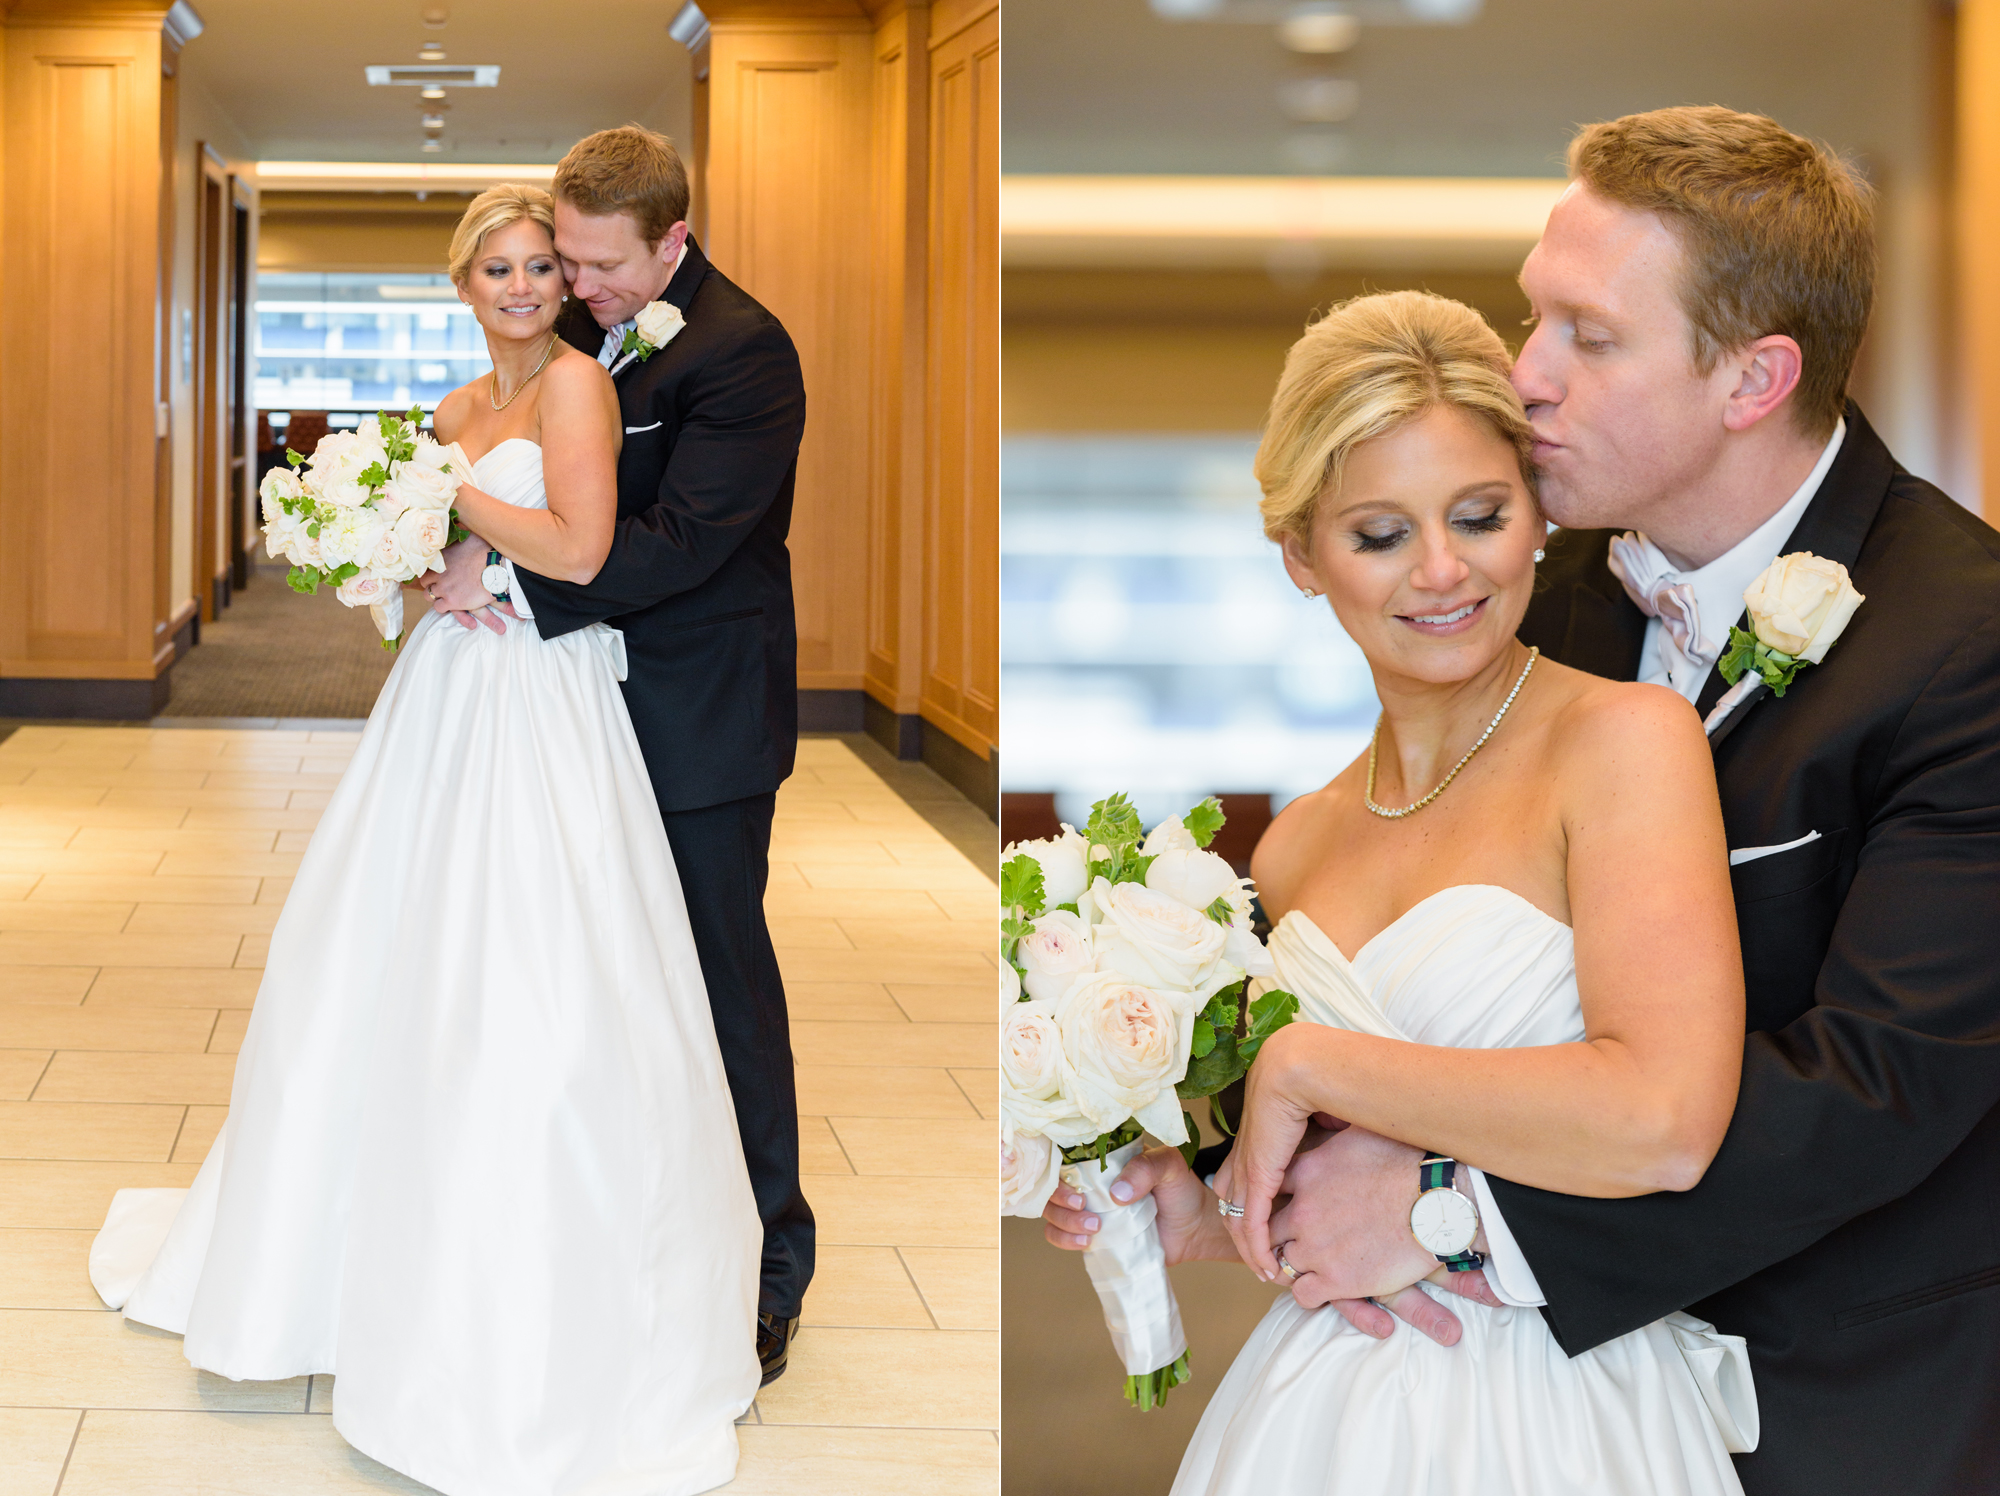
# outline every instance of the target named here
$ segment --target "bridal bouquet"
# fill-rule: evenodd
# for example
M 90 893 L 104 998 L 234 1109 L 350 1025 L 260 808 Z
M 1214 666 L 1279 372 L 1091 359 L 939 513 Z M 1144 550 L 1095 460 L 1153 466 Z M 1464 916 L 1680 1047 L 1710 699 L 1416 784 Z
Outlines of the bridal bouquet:
M 1187 1349 L 1150 1197 L 1128 1207 L 1114 1202 L 1108 1188 L 1150 1135 L 1193 1155 L 1197 1135 L 1182 1101 L 1214 1096 L 1243 1076 L 1263 1041 L 1295 1016 L 1298 1000 L 1278 990 L 1246 1002 L 1247 978 L 1272 974 L 1271 960 L 1251 931 L 1251 885 L 1207 847 L 1225 819 L 1213 798 L 1143 834 L 1137 813 L 1122 794 L 1095 803 L 1082 834 L 1065 825 L 1059 838 L 1010 845 L 1002 855 L 1002 952 L 1001 1163 L 1005 1213 L 1038 1218 L 1060 1181 L 1079 1192 L 1104 1223 L 1084 1257 L 1126 1373 L 1126 1398 L 1145 1411 L 1188 1378 Z M 1226 1133 L 1228 1124 L 1211 1098 L 1214 1120 Z
M 386 647 L 393 650 L 403 627 L 402 584 L 428 571 L 443 571 L 442 548 L 462 537 L 451 506 L 460 483 L 470 478 L 470 468 L 456 443 L 444 447 L 417 428 L 423 412 L 416 406 L 401 418 L 382 412 L 352 431 L 329 432 L 309 458 L 287 449 L 288 468 L 271 470 L 260 487 L 268 555 L 291 561 L 288 583 L 295 590 L 314 594 L 322 584 L 335 586 L 337 600 L 349 607 L 368 606 Z

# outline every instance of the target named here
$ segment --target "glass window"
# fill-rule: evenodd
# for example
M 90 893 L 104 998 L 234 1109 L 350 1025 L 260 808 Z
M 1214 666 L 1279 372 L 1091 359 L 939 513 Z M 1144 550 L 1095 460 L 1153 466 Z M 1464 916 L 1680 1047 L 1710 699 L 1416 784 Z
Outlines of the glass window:
M 490 370 L 484 337 L 469 308 L 460 303 L 448 277 L 440 274 L 328 273 L 273 273 L 258 276 L 255 400 L 261 410 L 320 410 L 433 409 L 444 394 Z
M 1007 789 L 1055 792 L 1060 818 L 1080 824 L 1092 799 L 1114 790 L 1129 791 L 1148 824 L 1210 793 L 1270 791 L 1275 809 L 1329 779 L 1364 749 L 1378 708 L 1365 658 L 1341 630 L 1324 600 L 1303 600 L 1261 529 L 1251 468 L 1255 436 L 1019 436 L 1002 443 L 1002 697 Z

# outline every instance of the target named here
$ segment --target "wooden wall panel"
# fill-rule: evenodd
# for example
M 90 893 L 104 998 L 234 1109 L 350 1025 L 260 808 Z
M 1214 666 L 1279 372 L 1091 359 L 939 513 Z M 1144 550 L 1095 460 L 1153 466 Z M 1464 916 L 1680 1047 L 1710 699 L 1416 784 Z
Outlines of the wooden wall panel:
M 870 242 L 861 224 L 869 201 L 868 105 L 872 66 L 870 30 L 864 18 L 736 19 L 717 16 L 709 40 L 706 188 L 709 252 L 720 269 L 741 284 L 783 321 L 800 351 L 809 405 L 791 536 L 802 689 L 859 690 L 865 653 L 870 411 Z
M 997 8 L 990 8 L 948 31 L 941 23 L 931 49 L 930 127 L 926 488 L 929 502 L 925 579 L 925 649 L 922 690 L 924 716 L 982 754 L 996 745 L 998 726 L 998 190 L 999 128 Z
M 149 680 L 163 664 L 164 618 L 159 616 L 155 391 L 160 277 L 161 18 L 123 12 L 115 23 L 77 24 L 17 11 L 9 20 L 5 65 L 5 359 L 0 365 L 0 676 Z

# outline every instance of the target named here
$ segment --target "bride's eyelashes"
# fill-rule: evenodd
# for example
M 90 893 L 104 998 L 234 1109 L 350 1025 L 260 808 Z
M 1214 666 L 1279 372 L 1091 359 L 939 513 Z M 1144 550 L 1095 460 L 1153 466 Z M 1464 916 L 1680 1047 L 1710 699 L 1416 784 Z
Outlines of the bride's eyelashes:
M 525 269 L 530 277 L 539 279 L 560 273 L 559 263 L 553 259 L 537 258 L 527 263 Z M 488 279 L 503 280 L 511 277 L 514 269 L 504 261 L 494 261 L 483 268 Z
M 1357 529 L 1351 532 L 1353 551 L 1362 554 L 1380 553 L 1395 549 L 1410 535 L 1411 527 L 1406 524 L 1396 524 L 1389 528 Z M 1510 521 L 1503 503 L 1485 511 L 1457 516 L 1450 522 L 1461 532 L 1474 535 L 1487 535 L 1501 532 Z

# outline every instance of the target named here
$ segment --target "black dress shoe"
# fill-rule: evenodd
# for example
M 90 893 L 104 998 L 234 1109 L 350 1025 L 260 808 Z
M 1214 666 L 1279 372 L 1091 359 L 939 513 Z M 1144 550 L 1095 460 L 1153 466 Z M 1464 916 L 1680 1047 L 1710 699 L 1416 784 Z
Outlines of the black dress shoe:
M 786 1319 L 760 1311 L 758 1318 L 756 1338 L 758 1356 L 762 1370 L 760 1386 L 767 1386 L 783 1374 L 787 1367 L 790 1343 L 799 1331 L 800 1319 L 796 1316 Z

